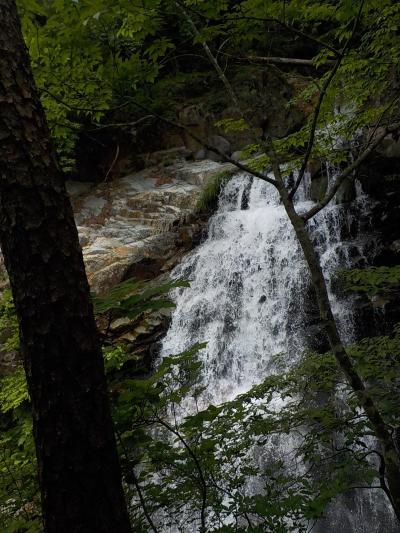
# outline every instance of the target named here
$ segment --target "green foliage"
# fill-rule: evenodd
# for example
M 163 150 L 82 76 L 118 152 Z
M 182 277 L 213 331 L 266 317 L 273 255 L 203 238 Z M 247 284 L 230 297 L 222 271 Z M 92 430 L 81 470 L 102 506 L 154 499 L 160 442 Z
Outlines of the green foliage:
M 216 126 L 221 128 L 227 133 L 237 132 L 247 130 L 249 129 L 249 125 L 246 123 L 244 119 L 235 119 L 227 118 L 216 122 L 215 125 Z
M 379 293 L 382 294 L 389 293 L 400 288 L 400 266 L 389 267 L 383 266 L 381 267 L 372 267 L 361 269 L 350 269 L 340 271 L 340 277 L 344 284 L 346 290 L 356 292 L 364 292 L 372 296 Z
M 241 157 L 244 159 L 250 158 L 252 156 L 260 152 L 262 152 L 262 148 L 260 144 L 250 144 L 245 147 L 241 152 Z
M 103 347 L 103 354 L 106 372 L 109 373 L 114 370 L 120 370 L 129 358 L 129 355 L 123 345 L 112 345 Z
M 313 62 L 317 66 L 330 67 L 336 57 L 332 49 L 341 50 L 351 36 L 359 4 L 347 1 L 333 2 L 287 0 L 284 4 L 277 0 L 266 2 L 243 0 L 232 5 L 224 1 L 182 2 L 200 33 L 195 36 L 192 26 L 173 0 L 148 0 L 143 4 L 120 0 L 111 4 L 105 0 L 56 0 L 50 3 L 43 0 L 18 0 L 25 38 L 29 48 L 35 77 L 64 168 L 71 171 L 74 166 L 74 146 L 79 135 L 87 130 L 93 131 L 101 121 L 107 122 L 110 112 L 121 108 L 134 114 L 135 102 L 170 116 L 185 90 L 199 94 L 199 87 L 208 85 L 206 71 L 212 70 L 206 59 L 188 64 L 184 58 L 202 54 L 202 43 L 207 43 L 215 52 L 223 41 L 223 53 L 228 57 L 266 55 L 272 44 L 265 29 L 267 24 L 274 28 L 274 19 L 289 26 L 274 46 L 284 45 L 288 35 L 299 38 L 290 28 L 303 32 L 303 40 L 314 46 Z M 336 164 L 346 160 L 349 150 L 343 145 L 339 150 L 336 139 L 350 140 L 360 129 L 372 126 L 382 114 L 389 121 L 398 116 L 398 99 L 394 101 L 394 81 L 399 75 L 400 46 L 397 36 L 400 19 L 400 8 L 390 0 L 365 2 L 356 33 L 347 47 L 339 68 L 328 88 L 319 115 L 317 133 L 311 157 L 323 157 Z M 331 70 L 325 68 L 318 71 L 314 78 L 288 105 L 306 104 L 313 106 Z M 276 143 L 276 152 L 281 156 L 293 155 L 293 149 L 305 148 L 313 119 L 310 115 L 308 121 L 300 131 Z M 247 127 L 242 119 L 228 117 L 216 123 L 228 132 L 241 131 Z M 226 64 L 226 74 L 228 78 L 235 73 L 234 67 Z M 339 104 L 342 109 L 339 115 L 335 110 Z
M 167 294 L 174 288 L 189 286 L 189 282 L 185 280 L 176 280 L 167 282 L 160 285 L 152 285 L 148 282 L 133 279 L 129 279 L 113 287 L 109 293 L 104 297 L 93 295 L 94 310 L 96 314 L 103 314 L 112 311 L 118 312 L 121 315 L 132 319 L 136 318 L 146 311 L 153 311 L 174 306 L 173 302 L 168 298 L 164 298 L 160 299 L 160 296 Z
M 18 533 L 25 530 L 34 533 L 42 531 L 40 520 L 40 506 L 37 482 L 36 458 L 32 432 L 32 422 L 29 409 L 29 400 L 23 368 L 18 368 L 12 373 L 0 378 L 0 530 L 12 533 Z
M 20 365 L 12 372 L 0 378 L 0 531 L 12 533 L 28 532 L 36 533 L 41 532 L 39 492 L 37 482 L 37 471 L 28 393 L 23 369 Z M 158 286 L 142 281 L 128 280 L 116 286 L 104 297 L 94 297 L 94 304 L 97 313 L 102 314 L 114 313 L 134 319 L 143 313 L 173 306 L 172 302 L 164 296 L 174 288 L 187 286 L 188 282 L 181 280 L 167 282 Z M 117 344 L 103 347 L 103 352 L 106 371 L 109 378 L 111 396 L 115 396 L 125 385 L 119 373 L 132 356 L 126 346 Z M 12 341 L 8 338 L 6 344 L 8 350 L 18 348 L 18 328 L 10 291 L 6 291 L 3 295 L 0 306 L 0 332 L 11 332 L 14 337 Z M 144 395 L 144 389 L 139 387 L 135 394 Z M 186 371 L 190 372 L 194 367 L 186 362 Z M 162 364 L 158 375 L 164 372 Z M 121 383 L 114 381 L 116 374 Z M 128 416 L 134 416 L 130 410 Z M 183 363 L 183 356 L 178 359 Z M 174 391 L 175 397 L 180 393 Z
M 32 433 L 32 424 L 29 412 L 17 409 L 13 412 L 11 420 L 0 412 L 1 433 L 0 438 L 0 523 L 1 531 L 12 533 L 26 532 L 38 533 L 42 530 L 40 516 L 40 505 L 37 481 L 37 470 L 34 443 Z
M 198 527 L 201 509 L 206 513 L 208 531 L 305 531 L 337 495 L 378 482 L 379 451 L 369 449 L 370 426 L 340 374 L 332 354 L 305 353 L 293 368 L 287 369 L 276 359 L 276 373 L 229 403 L 195 410 L 187 417 L 182 404 L 201 404 L 201 366 L 196 355 L 204 346 L 196 346 L 176 356 L 166 357 L 150 378 L 133 380 L 126 368 L 131 355 L 124 345 L 105 346 L 104 353 L 124 473 L 132 501 L 132 515 L 136 531 L 147 531 L 146 512 L 161 517 L 165 526 Z M 75 143 L 81 132 L 107 122 L 109 111 L 122 108 L 127 112 L 132 101 L 172 117 L 187 88 L 198 95 L 208 82 L 210 66 L 180 62 L 183 57 L 201 54 L 203 42 L 228 58 L 270 53 L 272 31 L 277 33 L 274 19 L 294 27 L 313 40 L 313 63 L 320 67 L 308 85 L 287 104 L 314 107 L 324 83 L 329 79 L 334 49 L 341 50 L 350 37 L 360 3 L 351 1 L 245 0 L 237 2 L 187 0 L 183 2 L 199 31 L 198 36 L 172 0 L 147 0 L 141 3 L 119 0 L 111 4 L 105 0 L 19 0 L 23 26 L 35 77 L 64 169 L 73 170 Z M 348 160 L 349 150 L 345 142 L 358 137 L 360 151 L 368 141 L 363 134 L 377 124 L 398 120 L 399 110 L 396 88 L 400 65 L 400 5 L 390 0 L 365 1 L 359 25 L 322 102 L 311 157 L 338 165 Z M 28 397 L 20 369 L 2 380 L 0 407 L 3 430 L 0 443 L 0 523 L 3 531 L 36 528 L 37 491 L 31 430 L 26 408 Z M 348 349 L 354 363 L 388 424 L 399 427 L 400 329 L 396 328 L 392 335 L 368 339 Z M 114 289 L 106 298 L 93 298 L 97 314 L 124 316 L 134 319 L 145 313 L 173 305 L 165 296 L 172 287 L 184 287 L 187 282 L 177 281 L 157 288 L 130 279 Z M 397 266 L 343 272 L 346 288 L 374 295 L 398 288 L 400 277 Z M 286 172 L 299 167 L 312 130 L 312 112 L 301 129 L 272 143 L 280 160 L 289 161 Z M 18 347 L 17 326 L 9 293 L 0 302 L 0 333 L 11 332 L 6 342 L 11 350 Z M 205 187 L 197 207 L 199 211 L 209 211 L 232 172 L 220 174 Z M 293 454 L 270 456 L 267 451 L 270 443 L 283 443 L 290 439 Z M 226 118 L 217 124 L 230 133 L 244 130 L 244 122 L 235 118 Z M 264 171 L 270 161 L 264 153 L 247 162 L 255 170 Z M 256 477 L 261 491 L 250 495 L 245 486 Z M 246 158 L 262 150 L 256 142 L 243 151 Z M 145 495 L 146 514 L 138 497 L 139 490 Z M 232 75 L 227 58 L 226 76 Z
M 111 65 L 107 53 L 103 52 L 100 34 L 94 24 L 84 24 L 84 8 L 82 4 L 67 0 L 48 3 L 41 0 L 33 2 L 20 1 L 20 9 L 24 33 L 31 57 L 32 68 L 63 168 L 67 171 L 73 170 L 75 144 L 83 122 L 98 122 L 110 105 L 112 97 L 112 88 L 109 78 Z
M 259 172 L 265 172 L 266 169 L 270 167 L 270 157 L 264 154 L 262 154 L 254 157 L 250 159 L 245 161 L 246 165 L 252 170 Z
M 185 520 L 198 528 L 201 510 L 205 510 L 208 531 L 237 531 L 306 532 L 313 521 L 323 516 L 326 506 L 339 495 L 378 483 L 379 454 L 370 447 L 369 437 L 371 429 L 352 392 L 345 384 L 332 354 L 305 353 L 293 367 L 288 369 L 283 357 L 276 356 L 274 362 L 276 372 L 244 394 L 227 403 L 216 406 L 204 404 L 202 366 L 197 355 L 206 345 L 198 344 L 180 354 L 164 357 L 151 376 L 140 379 L 131 376 L 125 366 L 132 356 L 125 345 L 106 346 L 103 350 L 123 471 L 131 506 L 131 514 L 135 530 L 148 531 L 146 513 L 161 518 L 164 524 L 173 526 Z M 26 387 L 22 368 L 1 379 L 0 406 L 0 423 L 3 427 L 0 443 L 0 523 L 3 530 L 17 533 L 21 527 L 33 532 L 40 532 L 40 513 L 33 440 Z M 400 327 L 396 327 L 392 335 L 366 339 L 349 349 L 350 355 L 387 423 L 395 428 L 400 424 L 400 394 L 398 376 L 400 372 Z M 146 306 L 176 287 L 185 287 L 187 283 L 181 281 L 155 286 L 129 279 L 115 287 L 107 297 L 95 298 L 96 309 L 102 313 L 116 312 L 136 317 L 145 310 L 159 308 Z M 249 494 L 246 487 L 250 479 L 257 479 L 258 491 Z M 138 490 L 146 503 L 145 514 Z M 292 451 L 284 454 L 288 440 Z M 189 405 L 193 414 L 188 415 L 184 407 Z M 265 467 L 260 470 L 260 456 Z M 274 456 L 269 452 L 273 442 Z
M 0 334 L 3 339 L 2 345 L 6 351 L 17 351 L 19 348 L 19 328 L 11 293 L 10 289 L 6 289 L 0 296 Z
M 132 493 L 132 514 L 135 527 L 146 529 L 146 518 L 137 495 L 138 487 L 146 503 L 146 511 L 162 520 L 165 525 L 174 526 L 188 519 L 192 527 L 199 528 L 200 511 L 205 508 L 208 531 L 308 531 L 314 521 L 323 515 L 327 505 L 339 495 L 379 483 L 379 450 L 371 449 L 369 424 L 347 384 L 343 383 L 334 356 L 330 354 L 305 353 L 291 369 L 286 368 L 283 358 L 276 356 L 275 363 L 276 373 L 230 402 L 216 406 L 211 405 L 188 416 L 184 406 L 202 404 L 201 369 L 197 355 L 201 345 L 179 355 L 166 358 L 149 379 L 120 381 L 118 394 L 114 399 L 114 410 L 125 477 L 129 480 Z M 392 335 L 367 339 L 350 348 L 350 355 L 388 423 L 397 428 L 400 414 L 398 374 L 400 369 L 400 330 L 397 326 Z M 249 494 L 245 487 L 250 479 L 258 479 L 259 492 Z M 234 526 L 220 525 L 235 516 Z M 286 442 L 290 442 L 291 453 L 287 453 Z M 260 470 L 260 456 L 264 467 Z M 269 451 L 273 445 L 274 455 Z
M 29 49 L 33 71 L 63 168 L 68 172 L 74 171 L 75 161 L 75 144 L 81 132 L 88 130 L 94 131 L 109 110 L 127 107 L 129 98 L 136 97 L 141 101 L 149 86 L 158 79 L 161 68 L 160 62 L 175 46 L 171 39 L 161 34 L 165 22 L 158 12 L 161 1 L 148 1 L 146 7 L 134 5 L 128 1 L 120 0 L 112 5 L 104 0 L 91 1 L 57 0 L 50 2 L 43 0 L 19 0 L 19 7 L 25 39 Z
M 19 368 L 12 373 L 0 378 L 0 412 L 5 413 L 11 410 L 14 410 L 20 407 L 22 403 L 27 401 L 29 399 L 24 372 L 22 368 Z
M 0 529 L 5 532 L 16 533 L 23 531 L 34 533 L 41 531 L 40 520 L 40 508 L 37 483 L 36 462 L 29 405 L 29 399 L 24 372 L 20 365 L 12 372 L 0 377 Z M 6 289 L 0 297 L 0 334 L 4 340 L 1 347 L 6 351 L 12 352 L 19 350 L 19 329 L 11 294 L 11 290 Z
M 386 422 L 393 427 L 398 427 L 400 423 L 400 385 L 399 381 L 400 363 L 400 323 L 394 329 L 392 335 L 367 338 L 355 346 L 351 347 L 350 353 L 360 373 L 368 384 L 371 392 Z

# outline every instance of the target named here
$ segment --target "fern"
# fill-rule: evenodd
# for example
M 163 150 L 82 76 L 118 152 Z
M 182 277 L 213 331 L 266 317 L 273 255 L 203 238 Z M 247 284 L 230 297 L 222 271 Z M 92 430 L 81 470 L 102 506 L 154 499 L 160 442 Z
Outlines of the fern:
M 385 266 L 377 267 L 373 267 L 362 269 L 357 269 L 341 270 L 339 273 L 340 278 L 346 290 L 356 292 L 364 292 L 372 296 L 381 293 L 386 293 L 400 289 L 400 265 L 390 267 Z
M 12 297 L 11 290 L 7 289 L 3 293 L 0 298 L 0 332 L 5 339 L 3 343 L 4 349 L 9 352 L 17 351 L 19 348 L 19 328 Z
M 190 283 L 186 280 L 181 280 L 170 281 L 159 285 L 155 285 L 148 288 L 149 282 L 132 279 L 129 279 L 115 286 L 106 296 L 102 297 L 95 295 L 92 296 L 95 313 L 99 315 L 114 311 L 120 312 L 122 315 L 132 319 L 137 317 L 145 311 L 153 311 L 174 306 L 173 302 L 165 298 L 160 300 L 160 296 L 167 294 L 174 288 L 188 287 Z
M 17 409 L 22 403 L 29 399 L 25 376 L 23 369 L 20 367 L 12 373 L 0 379 L 0 412 L 5 413 L 9 411 Z

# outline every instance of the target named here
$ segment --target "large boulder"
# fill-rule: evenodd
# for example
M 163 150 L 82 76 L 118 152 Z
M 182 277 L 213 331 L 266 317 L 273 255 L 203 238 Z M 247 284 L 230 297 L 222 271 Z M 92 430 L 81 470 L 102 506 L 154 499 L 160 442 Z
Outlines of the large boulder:
M 147 169 L 130 175 L 111 183 L 105 183 L 93 188 L 88 193 L 72 195 L 73 206 L 88 277 L 92 290 L 102 295 L 114 285 L 127 277 L 137 277 L 143 279 L 153 278 L 174 265 L 174 257 L 179 257 L 182 251 L 190 249 L 196 242 L 202 230 L 202 224 L 195 213 L 196 204 L 203 184 L 227 166 L 208 161 L 189 163 L 183 162 L 161 169 L 157 167 Z
M 229 156 L 231 152 L 231 146 L 229 141 L 223 137 L 219 135 L 212 135 L 207 138 L 206 143 L 210 146 L 216 149 L 224 155 Z M 195 160 L 208 160 L 216 162 L 222 162 L 225 160 L 224 157 L 213 151 L 203 147 L 198 150 L 194 156 Z

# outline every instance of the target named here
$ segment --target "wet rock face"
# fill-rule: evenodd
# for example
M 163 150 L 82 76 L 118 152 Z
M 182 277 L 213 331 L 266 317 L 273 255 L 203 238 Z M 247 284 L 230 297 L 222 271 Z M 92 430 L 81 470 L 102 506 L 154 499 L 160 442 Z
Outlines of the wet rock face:
M 391 139 L 386 139 L 379 153 L 375 154 L 359 171 L 359 179 L 364 190 L 374 202 L 371 212 L 371 219 L 370 223 L 375 233 L 379 248 L 373 258 L 373 266 L 394 266 L 400 264 L 400 242 L 399 238 L 400 218 L 400 156 L 387 156 L 394 153 L 399 141 Z M 369 332 L 373 331 L 379 334 L 387 334 L 391 332 L 394 325 L 400 321 L 400 300 L 398 291 L 393 290 L 382 297 L 376 297 L 368 300 L 368 305 L 364 302 L 364 310 L 369 308 L 370 314 L 365 319 Z
M 400 157 L 386 157 L 375 153 L 375 156 L 369 160 L 367 164 L 360 169 L 359 176 L 364 191 L 376 202 L 372 211 L 372 223 L 375 230 L 379 235 L 382 246 L 379 256 L 376 258 L 377 264 L 388 265 L 399 264 L 400 260 L 400 248 L 397 243 L 399 238 L 400 216 Z
M 203 183 L 219 172 L 225 166 L 209 161 L 188 164 L 182 163 L 165 168 L 153 167 L 125 177 L 113 183 L 104 183 L 80 194 L 82 183 L 78 188 L 73 184 L 68 184 L 73 206 L 88 277 L 92 290 L 103 295 L 115 284 L 128 277 L 136 277 L 142 279 L 150 279 L 171 268 L 179 254 L 189 249 L 197 242 L 203 226 L 201 222 L 195 214 L 195 208 Z
M 223 137 L 219 135 L 211 135 L 207 140 L 207 144 L 212 147 L 216 149 L 221 153 L 227 156 L 231 155 L 231 147 L 230 142 Z M 206 159 L 217 162 L 221 162 L 225 159 L 220 155 L 210 150 L 206 150 L 205 148 L 201 148 L 195 155 L 195 159 L 198 160 Z

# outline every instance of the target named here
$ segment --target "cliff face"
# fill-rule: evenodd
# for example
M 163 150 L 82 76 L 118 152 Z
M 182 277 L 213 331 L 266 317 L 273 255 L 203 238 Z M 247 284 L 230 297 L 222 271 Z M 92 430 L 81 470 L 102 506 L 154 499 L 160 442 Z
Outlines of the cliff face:
M 242 109 L 251 120 L 255 131 L 226 131 L 219 123 L 225 119 L 238 119 L 242 115 L 232 102 L 219 79 L 210 81 L 182 94 L 180 100 L 174 105 L 174 109 L 163 110 L 168 116 L 173 115 L 176 123 L 181 124 L 184 128 L 175 127 L 160 120 L 153 118 L 134 129 L 134 134 L 126 129 L 100 130 L 98 143 L 86 135 L 82 135 L 77 146 L 77 179 L 92 182 L 101 182 L 107 174 L 111 178 L 118 178 L 128 173 L 159 164 L 163 160 L 173 160 L 177 155 L 189 159 L 222 161 L 214 153 L 203 149 L 202 145 L 190 135 L 192 133 L 209 144 L 218 148 L 225 154 L 238 156 L 239 152 L 247 145 L 257 142 L 266 131 L 275 138 L 281 138 L 301 127 L 305 118 L 312 110 L 312 104 L 299 102 L 288 105 L 290 100 L 296 97 L 309 83 L 309 77 L 298 74 L 289 74 L 272 67 L 262 68 L 258 65 L 241 65 L 233 70 L 230 81 L 241 104 Z M 118 123 L 128 121 L 124 108 L 115 114 L 112 121 Z
M 377 251 L 371 258 L 371 265 L 376 266 L 393 266 L 400 265 L 400 142 L 389 138 L 384 141 L 381 150 L 377 153 L 360 169 L 359 178 L 363 188 L 370 198 L 372 202 L 371 216 L 370 223 L 374 231 L 377 244 Z M 373 330 L 377 334 L 390 333 L 394 325 L 400 321 L 400 304 L 399 293 L 400 287 L 391 291 L 369 298 L 366 306 L 373 309 L 372 330 L 368 329 L 364 334 L 371 335 Z
M 199 191 L 198 186 L 176 177 L 175 170 L 164 172 L 151 168 L 146 171 L 127 176 L 115 182 L 98 186 L 81 195 L 74 194 L 75 184 L 69 185 L 73 200 L 75 216 L 86 265 L 89 281 L 94 292 L 103 294 L 115 284 L 130 275 L 141 278 L 154 277 L 180 248 L 185 246 L 183 232 L 196 233 L 197 224 L 192 218 Z

